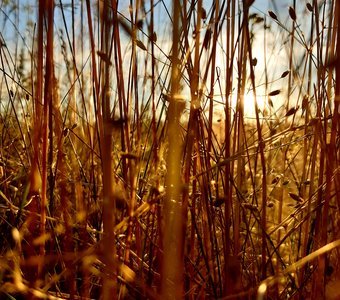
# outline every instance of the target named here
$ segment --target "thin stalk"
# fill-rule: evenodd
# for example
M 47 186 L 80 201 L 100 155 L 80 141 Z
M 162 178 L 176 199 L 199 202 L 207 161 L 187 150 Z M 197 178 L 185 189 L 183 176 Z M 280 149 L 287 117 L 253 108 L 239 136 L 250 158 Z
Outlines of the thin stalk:
M 288 85 L 287 102 L 286 106 L 287 110 L 290 108 L 289 103 L 290 105 L 290 100 L 292 87 L 293 73 L 294 68 L 293 63 L 293 59 L 295 36 L 295 20 L 292 20 L 292 29 L 290 33 L 291 37 L 290 41 L 289 54 L 289 68 L 291 71 L 288 76 Z M 296 0 L 293 0 L 293 8 L 295 12 L 296 6 Z
M 53 63 L 53 18 L 54 2 L 51 0 L 43 3 L 39 2 L 39 5 L 43 6 L 44 14 L 47 19 L 47 33 L 46 56 L 46 64 L 44 93 L 43 112 L 42 142 L 42 151 L 41 166 L 42 164 L 41 175 L 42 182 L 41 189 L 41 209 L 40 232 L 40 236 L 45 236 L 46 226 L 47 195 L 47 164 L 48 142 L 48 128 L 52 129 L 52 113 L 51 108 L 53 97 L 53 84 L 54 80 Z M 39 252 L 41 259 L 38 272 L 39 276 L 43 276 L 43 270 L 45 251 L 45 241 L 40 244 L 40 250 Z M 51 164 L 51 157 L 50 162 Z
M 226 15 L 227 19 L 226 40 L 226 67 L 225 102 L 225 158 L 228 159 L 231 157 L 231 139 L 230 135 L 231 131 L 231 108 L 232 96 L 231 98 L 233 71 L 234 49 L 235 16 L 236 4 L 235 0 L 233 1 L 229 1 Z M 224 242 L 224 278 L 224 286 L 223 295 L 226 296 L 230 293 L 232 286 L 230 283 L 231 277 L 229 273 L 229 259 L 231 252 L 231 235 L 230 237 L 231 221 L 232 195 L 232 188 L 231 184 L 232 176 L 232 163 L 230 162 L 225 165 L 224 195 L 225 208 L 224 219 L 224 233 L 225 237 Z
M 214 93 L 215 77 L 216 55 L 216 49 L 218 33 L 219 7 L 219 0 L 215 1 L 215 8 L 214 26 L 213 35 L 212 48 L 211 55 L 212 59 L 211 66 L 210 90 L 209 97 L 210 101 L 209 106 L 209 122 L 208 141 L 207 150 L 209 154 L 210 155 L 212 143 L 212 138 L 213 126 L 212 128 L 213 120 L 213 106 L 214 104 L 213 99 Z
M 173 4 L 173 35 L 171 85 L 171 92 L 168 115 L 168 130 L 167 137 L 169 146 L 169 150 L 167 160 L 166 193 L 164 208 L 163 250 L 161 293 L 161 299 L 179 299 L 183 297 L 183 244 L 182 203 L 182 183 L 181 164 L 182 150 L 180 130 L 180 118 L 181 112 L 184 107 L 182 102 L 179 98 L 180 88 L 180 76 L 179 72 L 180 68 L 179 54 L 180 38 L 180 16 L 182 4 L 180 0 L 175 0 Z
M 256 127 L 258 135 L 259 145 L 259 151 L 261 163 L 262 173 L 262 194 L 261 217 L 262 246 L 261 255 L 261 268 L 262 278 L 266 278 L 266 274 L 267 248 L 267 239 L 266 235 L 267 225 L 267 180 L 266 176 L 267 172 L 266 167 L 266 161 L 264 152 L 265 148 L 265 144 L 262 133 L 262 126 L 260 122 L 258 105 L 257 102 L 256 88 L 255 79 L 254 68 L 252 64 L 253 57 L 248 26 L 245 26 L 247 43 L 248 45 L 248 50 L 250 69 L 250 75 L 251 83 L 253 90 L 255 110 L 256 120 Z M 245 24 L 248 24 L 248 12 L 249 7 L 245 6 Z
M 101 91 L 102 109 L 104 128 L 104 134 L 102 142 L 102 161 L 103 183 L 103 247 L 105 263 L 107 268 L 113 275 L 103 277 L 102 296 L 104 300 L 112 299 L 116 299 L 117 269 L 115 261 L 115 253 L 116 253 L 114 228 L 115 224 L 115 220 L 116 200 L 113 192 L 113 188 L 112 151 L 111 109 L 110 100 L 111 100 L 110 91 L 110 81 L 111 83 L 110 72 L 111 42 L 112 33 L 112 7 L 110 7 L 109 1 L 107 0 L 103 2 L 103 7 L 101 21 L 103 35 L 101 51 L 105 54 L 106 60 L 102 62 L 102 82 Z

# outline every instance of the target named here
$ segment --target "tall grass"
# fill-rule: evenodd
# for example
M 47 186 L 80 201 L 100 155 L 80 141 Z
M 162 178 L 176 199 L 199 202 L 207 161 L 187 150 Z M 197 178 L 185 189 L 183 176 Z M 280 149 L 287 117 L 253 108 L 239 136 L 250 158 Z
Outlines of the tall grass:
M 1 229 L 0 298 L 95 299 L 292 299 L 337 299 L 339 278 L 339 126 L 340 68 L 337 55 L 340 45 L 338 1 L 291 2 L 282 9 L 281 2 L 273 0 L 271 7 L 262 7 L 255 1 L 173 1 L 130 1 L 129 6 L 122 2 L 105 0 L 93 3 L 88 1 L 39 1 L 37 6 L 9 1 L 1 4 L 0 68 L 1 72 L 0 107 L 0 223 Z

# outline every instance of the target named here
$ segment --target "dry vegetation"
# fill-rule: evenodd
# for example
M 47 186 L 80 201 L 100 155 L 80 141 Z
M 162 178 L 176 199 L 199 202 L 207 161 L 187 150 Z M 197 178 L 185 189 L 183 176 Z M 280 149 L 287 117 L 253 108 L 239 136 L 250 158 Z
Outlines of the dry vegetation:
M 272 6 L 263 8 L 253 1 L 207 1 L 172 1 L 130 1 L 130 6 L 113 1 L 28 1 L 0 1 L 0 71 L 0 299 L 278 299 L 339 299 L 340 268 L 339 210 L 340 206 L 339 137 L 340 64 L 336 53 L 340 52 L 339 1 L 293 1 L 283 11 L 280 1 L 272 1 Z M 247 115 L 250 106 L 254 107 L 252 115 Z M 263 98 L 263 105 L 255 101 Z

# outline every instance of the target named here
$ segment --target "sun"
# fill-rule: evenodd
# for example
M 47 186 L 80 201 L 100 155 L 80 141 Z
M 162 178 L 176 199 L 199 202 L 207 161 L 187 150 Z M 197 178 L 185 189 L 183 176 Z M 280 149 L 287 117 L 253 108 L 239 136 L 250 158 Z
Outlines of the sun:
M 252 119 L 256 118 L 255 107 L 255 98 L 253 93 L 251 92 L 244 94 L 244 116 L 247 118 Z M 264 110 L 265 106 L 265 97 L 263 96 L 257 95 L 256 98 L 256 102 L 259 110 L 262 111 Z

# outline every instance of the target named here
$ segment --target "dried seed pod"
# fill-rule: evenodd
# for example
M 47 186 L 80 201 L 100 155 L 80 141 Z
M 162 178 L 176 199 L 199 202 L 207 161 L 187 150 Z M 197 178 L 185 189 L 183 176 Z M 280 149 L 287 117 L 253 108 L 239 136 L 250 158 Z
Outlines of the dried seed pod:
M 294 8 L 290 6 L 289 9 L 289 14 L 292 20 L 295 21 L 296 21 L 296 13 Z
M 296 110 L 297 112 L 298 107 L 293 107 L 289 109 L 286 114 L 285 117 L 291 116 L 291 115 L 295 114 Z
M 139 158 L 136 154 L 127 152 L 124 152 L 120 153 L 120 155 L 122 158 L 136 160 Z
M 140 40 L 136 39 L 135 41 L 137 46 L 141 49 L 145 51 L 148 49 L 145 47 L 145 46 Z
M 281 177 L 277 176 L 275 178 L 274 177 L 271 183 L 271 184 L 275 184 L 279 182 L 280 178 Z
M 204 21 L 205 20 L 207 19 L 207 15 L 206 11 L 202 6 L 201 13 L 201 17 Z
M 209 27 L 206 31 L 206 32 L 203 42 L 203 46 L 205 49 L 209 49 L 208 48 L 210 44 L 210 42 L 212 35 L 212 31 Z
M 270 208 L 274 207 L 274 203 L 271 201 L 270 200 L 267 204 L 267 207 Z
M 66 137 L 68 136 L 69 132 L 69 128 L 65 128 L 63 131 L 63 136 Z
M 273 107 L 273 103 L 271 99 L 269 97 L 268 102 L 268 104 L 272 107 Z
M 157 42 L 157 36 L 156 32 L 153 32 L 153 33 L 150 38 L 151 41 L 155 43 Z
M 139 29 L 143 29 L 143 23 L 144 25 L 143 19 L 139 19 L 136 23 L 136 25 Z
M 268 13 L 271 18 L 278 21 L 277 15 L 272 11 L 270 10 L 269 9 Z
M 243 207 L 252 211 L 258 211 L 258 207 L 255 205 L 250 204 L 246 203 L 242 206 L 245 206 Z
M 280 94 L 280 90 L 273 90 L 275 91 L 271 91 L 268 95 L 269 96 L 275 96 Z
M 287 71 L 283 72 L 281 76 L 281 78 L 283 78 L 287 76 L 290 72 L 288 69 Z
M 306 95 L 303 97 L 302 104 L 302 109 L 303 111 L 307 109 L 306 108 L 308 107 L 308 97 L 309 99 L 308 95 Z
M 298 195 L 294 193 L 290 192 L 289 195 L 292 199 L 298 202 L 303 202 L 303 199 Z
M 108 56 L 105 52 L 101 51 L 99 51 L 98 49 L 97 54 L 104 62 L 110 64 L 108 65 L 112 65 L 112 64 Z
M 309 3 L 306 4 L 307 9 L 311 12 L 313 11 L 313 6 Z

